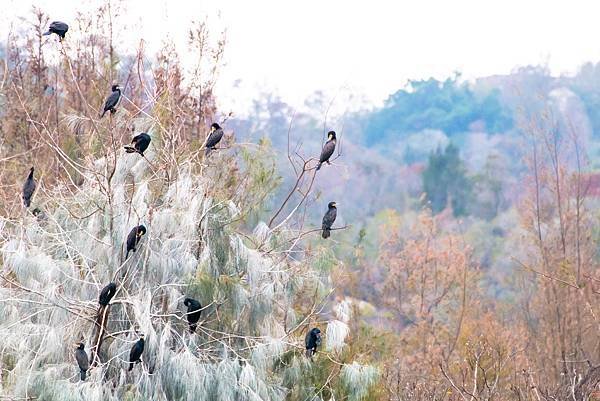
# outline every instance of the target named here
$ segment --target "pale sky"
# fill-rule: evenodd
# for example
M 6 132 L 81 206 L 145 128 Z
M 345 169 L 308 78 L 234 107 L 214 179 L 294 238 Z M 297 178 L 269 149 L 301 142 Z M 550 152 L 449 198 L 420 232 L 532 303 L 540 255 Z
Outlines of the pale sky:
M 600 61 L 600 2 L 579 0 L 560 1 L 506 0 L 405 0 L 401 1 L 365 0 L 305 0 L 301 1 L 267 0 L 218 0 L 190 1 L 128 0 L 126 19 L 131 28 L 123 33 L 124 47 L 132 47 L 143 35 L 149 43 L 149 48 L 156 48 L 163 36 L 168 35 L 178 43 L 185 44 L 185 34 L 191 19 L 202 20 L 206 18 L 215 29 L 227 28 L 226 63 L 217 90 L 224 108 L 242 108 L 261 91 L 275 91 L 293 105 L 298 105 L 315 90 L 323 90 L 330 95 L 341 92 L 362 96 L 376 104 L 401 87 L 410 79 L 434 77 L 442 79 L 460 70 L 466 79 L 495 74 L 505 74 L 518 67 L 530 64 L 547 64 L 553 73 L 574 73 L 581 64 L 587 61 Z M 69 21 L 76 9 L 91 1 L 55 0 L 9 0 L 4 2 L 4 12 L 0 19 L 3 31 L 19 16 L 26 15 L 33 4 L 38 5 L 51 14 L 51 19 Z M 243 81 L 240 87 L 233 88 L 237 80 Z

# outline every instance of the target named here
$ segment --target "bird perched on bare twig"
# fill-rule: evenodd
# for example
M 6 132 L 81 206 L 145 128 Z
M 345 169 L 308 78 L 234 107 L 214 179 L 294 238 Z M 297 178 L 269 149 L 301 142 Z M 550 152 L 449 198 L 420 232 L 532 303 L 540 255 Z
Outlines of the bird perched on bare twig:
M 330 202 L 328 205 L 328 209 L 323 218 L 322 223 L 322 238 L 326 239 L 330 237 L 330 231 L 333 224 L 337 216 L 337 202 Z
M 185 298 L 184 305 L 187 306 L 187 318 L 189 325 L 191 334 L 195 332 L 197 325 L 197 323 L 201 317 L 202 309 L 201 303 L 196 300 L 191 298 Z
M 143 352 L 145 343 L 143 334 L 141 334 L 139 340 L 135 343 L 130 352 L 129 363 L 129 371 L 133 370 L 134 364 L 141 362 L 141 356 Z
M 222 129 L 218 123 L 213 123 L 211 126 L 211 130 L 205 146 L 205 155 L 208 155 L 211 150 L 216 150 L 216 146 L 221 140 L 224 134 Z
M 114 295 L 115 295 L 116 291 L 116 284 L 111 282 L 101 290 L 101 292 L 99 296 L 99 304 L 102 306 L 107 306 Z
M 87 370 L 89 370 L 89 361 L 87 353 L 85 351 L 83 342 L 78 344 L 75 344 L 76 348 L 75 353 L 75 357 L 79 367 L 80 371 L 80 377 L 81 381 L 85 381 L 86 377 Z
M 148 148 L 151 141 L 151 137 L 146 133 L 141 133 L 132 138 L 131 145 L 124 146 L 126 153 L 134 153 L 136 152 L 143 156 L 143 152 Z
M 317 348 L 321 345 L 321 332 L 319 328 L 312 328 L 307 334 L 305 338 L 306 357 L 311 358 L 317 352 Z
M 65 37 L 66 34 L 69 28 L 67 24 L 63 22 L 57 21 L 55 21 L 50 24 L 49 29 L 48 31 L 43 34 L 44 35 L 50 35 L 53 33 L 59 36 L 60 40 L 62 41 Z
M 136 247 L 141 239 L 142 236 L 146 234 L 146 228 L 144 225 L 140 225 L 133 228 L 130 232 L 127 237 L 126 244 L 126 259 L 130 251 L 136 252 Z
M 116 107 L 119 102 L 121 95 L 121 89 L 118 84 L 114 84 L 116 85 L 112 85 L 112 93 L 107 99 L 104 106 L 103 112 L 100 116 L 101 119 L 104 116 L 107 111 L 110 111 L 113 115 L 116 111 Z
M 333 131 L 329 131 L 328 136 L 328 140 L 323 147 L 320 157 L 319 162 L 315 170 L 319 170 L 324 162 L 330 165 L 329 159 L 333 154 L 335 150 L 336 144 L 336 133 Z
M 24 205 L 27 209 L 31 204 L 31 200 L 36 189 L 37 184 L 33 177 L 34 173 L 34 167 L 31 167 L 29 174 L 23 185 L 22 192 L 22 197 Z

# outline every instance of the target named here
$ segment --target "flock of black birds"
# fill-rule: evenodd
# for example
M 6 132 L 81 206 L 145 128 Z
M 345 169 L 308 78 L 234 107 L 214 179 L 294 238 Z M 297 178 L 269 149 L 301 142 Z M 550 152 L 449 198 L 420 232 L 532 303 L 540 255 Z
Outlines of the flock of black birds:
M 202 311 L 202 305 L 195 299 L 187 297 L 183 302 L 187 309 L 186 315 L 190 332 L 195 333 Z M 126 153 L 139 153 L 142 157 L 150 144 L 152 138 L 146 133 L 141 133 L 133 137 L 130 145 L 124 146 Z M 324 163 L 330 164 L 330 158 L 334 153 L 337 139 L 335 131 L 329 131 L 327 141 L 322 149 L 316 169 L 317 172 Z M 142 237 L 147 231 L 145 225 L 138 225 L 131 230 L 126 239 L 126 250 L 125 259 L 129 257 L 129 252 L 135 252 Z M 312 328 L 306 335 L 305 339 L 306 357 L 312 358 L 321 344 L 321 332 L 319 328 Z M 331 229 L 337 215 L 337 202 L 329 202 L 327 211 L 322 219 L 322 238 L 329 238 L 331 234 Z M 22 198 L 25 208 L 29 208 L 36 189 L 37 184 L 34 178 L 34 168 L 32 166 L 22 189 Z M 80 370 L 80 378 L 83 382 L 91 365 L 83 343 L 76 344 L 75 357 Z M 224 134 L 223 130 L 218 123 L 212 123 L 210 132 L 205 144 L 205 155 L 216 149 Z M 111 87 L 112 92 L 106 100 L 100 118 L 104 117 L 107 112 L 114 114 L 121 98 L 121 88 L 116 84 Z M 144 350 L 144 335 L 140 334 L 139 338 L 131 349 L 129 357 L 129 372 L 133 369 L 135 364 L 141 362 L 141 356 Z M 117 291 L 117 284 L 111 282 L 101 290 L 98 301 L 101 308 L 107 307 Z M 50 23 L 49 30 L 44 35 L 56 34 L 62 42 L 69 28 L 67 24 L 59 21 Z

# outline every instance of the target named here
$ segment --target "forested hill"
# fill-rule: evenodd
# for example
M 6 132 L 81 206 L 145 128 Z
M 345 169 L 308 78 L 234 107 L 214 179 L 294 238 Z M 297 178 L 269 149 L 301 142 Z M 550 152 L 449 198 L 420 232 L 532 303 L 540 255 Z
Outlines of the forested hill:
M 459 75 L 442 81 L 433 79 L 409 81 L 406 87 L 391 94 L 381 107 L 335 116 L 326 115 L 331 100 L 320 93 L 306 103 L 306 112 L 300 113 L 275 95 L 265 95 L 255 101 L 254 112 L 247 118 L 232 118 L 229 125 L 240 138 L 268 138 L 280 153 L 288 152 L 288 138 L 291 147 L 300 146 L 309 153 L 317 154 L 323 136 L 324 122 L 327 117 L 327 126 L 341 130 L 341 140 L 344 156 L 337 174 L 317 184 L 317 188 L 331 197 L 347 199 L 345 207 L 346 216 L 365 218 L 386 207 L 402 210 L 414 207 L 426 186 L 482 186 L 482 177 L 493 170 L 496 182 L 490 186 L 501 185 L 501 200 L 496 201 L 505 204 L 516 201 L 518 193 L 514 186 L 523 172 L 523 143 L 526 139 L 523 128 L 530 124 L 532 117 L 543 111 L 551 112 L 561 134 L 566 135 L 575 129 L 583 140 L 589 170 L 600 165 L 600 64 L 585 64 L 574 76 L 553 76 L 543 67 L 522 67 L 508 75 L 484 77 L 471 81 L 463 81 Z M 444 176 L 435 172 L 429 175 L 451 183 L 437 182 L 427 183 L 424 172 L 433 154 L 444 153 L 449 144 L 457 148 L 454 168 L 467 178 Z M 469 198 L 469 207 L 460 207 L 462 214 L 489 215 L 489 211 L 481 212 L 484 194 L 468 191 L 463 195 Z M 285 158 L 278 160 L 284 178 L 290 170 Z M 355 189 L 350 198 L 340 190 L 347 183 Z M 446 204 L 437 202 L 433 208 L 440 211 Z
M 439 130 L 451 137 L 471 130 L 472 124 L 479 123 L 479 128 L 491 133 L 502 133 L 513 127 L 513 117 L 509 106 L 502 104 L 499 89 L 479 91 L 470 87 L 468 83 L 459 83 L 456 78 L 441 82 L 431 78 L 423 81 L 410 81 L 407 88 L 399 90 L 390 96 L 385 102 L 384 106 L 364 114 L 360 120 L 364 136 L 363 140 L 366 145 L 370 146 L 397 140 L 426 129 Z
M 463 81 L 459 75 L 445 80 L 410 81 L 404 88 L 390 88 L 391 96 L 379 107 L 343 113 L 348 98 L 314 95 L 301 113 L 271 94 L 258 98 L 249 116 L 219 109 L 216 93 L 226 47 L 225 33 L 213 33 L 206 22 L 192 23 L 185 38 L 194 65 L 185 67 L 174 43 L 165 39 L 157 54 L 149 54 L 143 40 L 128 54 L 119 49 L 117 37 L 132 31 L 124 1 L 104 1 L 66 22 L 52 21 L 44 11 L 35 8 L 7 39 L 0 60 L 0 400 L 29 401 L 490 401 L 595 400 L 600 392 L 600 229 L 600 113 L 600 65 L 584 65 L 576 75 L 555 77 L 539 66 L 516 69 L 513 74 Z

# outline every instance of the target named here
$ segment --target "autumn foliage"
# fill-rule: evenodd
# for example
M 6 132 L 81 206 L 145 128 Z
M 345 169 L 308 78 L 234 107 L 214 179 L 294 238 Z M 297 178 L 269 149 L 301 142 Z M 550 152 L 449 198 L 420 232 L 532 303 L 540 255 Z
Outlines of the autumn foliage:
M 115 21 L 123 10 L 111 1 L 97 9 L 94 18 L 82 14 L 72 23 L 79 36 L 65 42 L 51 41 L 42 35 L 49 21 L 42 11 L 36 10 L 29 30 L 9 36 L 0 66 L 2 115 L 0 122 L 0 213 L 8 226 L 23 228 L 28 216 L 17 193 L 30 166 L 35 165 L 39 182 L 36 207 L 57 212 L 70 200 L 66 213 L 83 228 L 85 219 L 99 212 L 106 213 L 106 232 L 117 239 L 118 213 L 114 213 L 117 195 L 132 205 L 137 188 L 134 176 L 121 177 L 125 194 L 114 190 L 122 148 L 135 133 L 152 129 L 154 154 L 143 171 L 149 174 L 147 191 L 156 203 L 142 216 L 150 221 L 163 205 L 162 193 L 176 187 L 178 176 L 208 177 L 211 184 L 203 195 L 215 201 L 201 217 L 192 240 L 194 255 L 199 261 L 208 242 L 227 244 L 201 262 L 228 268 L 237 246 L 228 236 L 235 234 L 253 250 L 244 256 L 273 261 L 273 274 L 290 274 L 277 290 L 295 297 L 286 304 L 275 302 L 265 305 L 258 294 L 254 299 L 260 307 L 277 309 L 287 350 L 282 349 L 273 370 L 263 374 L 266 382 L 280 372 L 290 400 L 331 399 L 341 393 L 346 401 L 504 400 L 527 401 L 600 399 L 600 275 L 598 271 L 598 206 L 585 154 L 585 144 L 574 127 L 545 109 L 524 117 L 521 126 L 526 169 L 519 182 L 514 206 L 501 196 L 494 165 L 486 172 L 489 200 L 478 213 L 491 220 L 512 207 L 516 222 L 503 239 L 502 263 L 510 267 L 501 292 L 490 291 L 490 274 L 475 255 L 477 241 L 467 235 L 469 197 L 486 185 L 468 186 L 458 149 L 452 146 L 431 155 L 430 164 L 424 171 L 426 193 L 416 202 L 408 201 L 405 212 L 386 210 L 375 230 L 360 229 L 358 242 L 345 239 L 339 227 L 328 243 L 317 243 L 307 236 L 320 228 L 304 230 L 304 220 L 319 197 L 309 197 L 316 176 L 303 163 L 290 161 L 297 182 L 286 190 L 287 201 L 269 211 L 264 202 L 281 182 L 267 138 L 242 147 L 228 130 L 222 144 L 230 152 L 215 152 L 214 164 L 205 163 L 202 145 L 211 121 L 227 121 L 231 115 L 217 109 L 214 91 L 225 48 L 225 35 L 213 35 L 203 23 L 194 24 L 189 33 L 188 50 L 199 57 L 193 69 L 185 71 L 173 43 L 165 42 L 158 54 L 148 56 L 142 40 L 133 54 L 123 55 L 115 51 Z M 245 304 L 227 305 L 224 294 L 241 301 L 251 277 L 235 271 L 212 276 L 198 269 L 188 287 L 200 294 L 209 294 L 215 327 L 211 344 L 220 341 L 243 353 L 268 336 L 263 332 L 242 341 L 236 314 L 263 313 L 259 307 L 248 311 Z M 309 325 L 323 327 L 326 350 L 312 363 L 298 357 L 292 338 Z M 99 110 L 112 84 L 119 82 L 126 90 L 117 115 L 98 119 Z M 95 209 L 79 197 L 84 182 L 100 192 L 105 203 Z M 3 270 L 3 289 L 19 290 L 17 281 Z M 168 316 L 168 294 L 157 291 L 163 297 L 159 317 Z M 75 267 L 93 272 L 83 257 L 73 257 Z M 450 164 L 456 171 L 450 179 L 442 174 Z M 137 210 L 127 210 L 127 219 L 139 220 Z M 339 250 L 344 246 L 352 248 L 345 254 Z M 207 359 L 220 357 L 217 350 Z
M 593 399 L 593 393 L 600 382 L 598 327 L 598 281 L 593 225 L 597 217 L 592 213 L 594 202 L 586 198 L 589 182 L 583 173 L 585 165 L 576 131 L 563 136 L 543 118 L 534 119 L 527 132 L 528 168 L 518 209 L 520 224 L 515 230 L 511 252 L 503 257 L 510 259 L 515 271 L 511 279 L 513 294 L 510 299 L 496 299 L 485 292 L 484 276 L 474 260 L 471 248 L 465 240 L 461 223 L 443 213 L 433 217 L 427 207 L 419 214 L 410 228 L 396 219 L 381 227 L 383 241 L 379 253 L 379 265 L 386 271 L 383 288 L 388 329 L 394 332 L 395 343 L 384 361 L 386 389 L 389 399 L 406 400 L 540 400 Z

